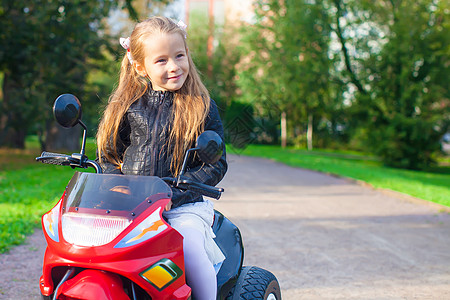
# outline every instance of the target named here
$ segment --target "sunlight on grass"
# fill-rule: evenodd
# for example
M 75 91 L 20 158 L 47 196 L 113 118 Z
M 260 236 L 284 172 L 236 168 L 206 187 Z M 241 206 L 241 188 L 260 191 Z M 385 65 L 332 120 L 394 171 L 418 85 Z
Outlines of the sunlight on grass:
M 45 165 L 38 165 L 36 162 L 36 166 L 30 166 L 24 169 L 4 171 L 0 171 L 0 253 L 8 250 L 10 246 L 19 244 L 25 239 L 25 235 L 32 233 L 33 229 L 40 226 L 40 219 L 42 215 L 53 207 L 62 194 L 66 185 L 75 171 L 71 169 Z
M 31 234 L 35 228 L 40 227 L 41 216 L 52 208 L 60 198 L 67 184 L 75 171 L 69 167 L 64 167 L 45 164 L 36 161 L 34 158 L 40 155 L 39 145 L 37 139 L 27 139 L 27 150 L 6 149 L 0 148 L 0 253 L 8 251 L 12 245 L 17 245 L 23 242 L 27 235 Z M 95 156 L 95 145 L 91 139 L 87 146 L 87 152 L 93 159 Z

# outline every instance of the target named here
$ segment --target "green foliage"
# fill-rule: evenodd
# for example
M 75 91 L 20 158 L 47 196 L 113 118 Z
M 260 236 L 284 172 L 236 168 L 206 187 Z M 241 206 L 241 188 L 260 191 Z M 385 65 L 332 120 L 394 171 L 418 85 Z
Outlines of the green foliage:
M 100 99 L 106 99 L 112 88 L 110 77 L 103 81 L 87 78 L 88 74 L 102 69 L 103 75 L 117 73 L 110 66 L 114 66 L 115 54 L 120 47 L 117 42 L 117 38 L 109 35 L 107 20 L 111 11 L 122 6 L 128 9 L 130 15 L 138 16 L 132 5 L 133 0 L 115 1 L 106 0 L 92 1 L 78 0 L 74 1 L 56 0 L 44 1 L 4 0 L 0 9 L 0 25 L 2 29 L 0 36 L 0 72 L 4 74 L 2 89 L 3 96 L 0 102 L 0 144 L 23 148 L 26 133 L 38 133 L 43 136 L 51 128 L 53 121 L 51 110 L 53 102 L 59 94 L 68 93 L 76 94 L 82 101 L 90 123 L 97 124 L 93 112 L 101 103 Z M 156 2 L 166 4 L 170 0 L 152 0 Z M 147 7 L 150 1 L 146 1 Z
M 255 105 L 262 114 L 279 120 L 281 112 L 286 112 L 287 116 L 291 141 L 295 141 L 299 135 L 303 133 L 309 116 L 313 116 L 316 126 L 322 118 L 329 118 L 329 113 L 338 108 L 340 97 L 332 80 L 330 82 L 332 61 L 328 56 L 331 39 L 330 19 L 322 2 L 300 1 L 271 1 L 255 1 L 256 22 L 248 28 L 243 29 L 242 53 L 246 53 L 246 60 L 239 73 L 238 84 L 243 93 L 242 99 Z
M 248 144 L 254 141 L 255 121 L 253 117 L 253 108 L 250 104 L 234 101 L 228 106 L 227 111 L 226 118 L 224 119 L 225 135 L 225 141 L 231 145 L 236 148 L 244 148 Z
M 0 26 L 6 29 L 1 37 L 1 43 L 5 46 L 0 54 L 0 68 L 5 74 L 3 88 L 4 98 L 2 104 L 2 112 L 8 111 L 7 115 L 1 115 L 6 121 L 4 127 L 0 127 L 4 144 L 8 141 L 5 131 L 10 130 L 26 133 L 33 125 L 40 124 L 41 131 L 45 129 L 50 119 L 52 102 L 58 95 L 69 91 L 75 94 L 81 94 L 86 83 L 86 77 L 89 70 L 93 65 L 88 62 L 103 58 L 100 49 L 104 48 L 105 42 L 99 37 L 104 27 L 101 21 L 109 12 L 113 2 L 107 1 L 33 1 L 15 1 L 4 1 Z
M 412 169 L 423 169 L 435 163 L 432 156 L 436 151 L 440 149 L 439 132 L 434 129 L 436 122 L 415 118 L 408 118 L 401 114 L 396 114 L 384 124 L 376 119 L 370 127 L 380 124 L 379 128 L 374 128 L 368 135 L 371 139 L 368 141 L 372 147 L 375 153 L 379 155 L 387 165 L 396 167 Z
M 224 127 L 226 140 L 238 148 L 243 147 L 250 142 L 254 140 L 254 131 L 257 126 L 253 118 L 253 106 L 248 103 L 243 103 L 238 100 L 238 89 L 236 85 L 236 66 L 241 57 L 240 50 L 236 45 L 236 33 L 237 29 L 230 24 L 223 27 L 216 25 L 214 31 L 215 37 L 219 42 L 215 48 L 212 56 L 208 58 L 207 48 L 207 44 L 209 32 L 209 21 L 207 15 L 195 11 L 191 13 L 188 37 L 189 48 L 196 66 L 201 73 L 203 82 L 210 92 L 211 97 L 218 104 Z
M 209 80 L 206 76 L 208 71 L 208 67 L 209 59 L 207 53 L 207 44 L 209 31 L 208 26 L 208 20 L 207 15 L 200 13 L 202 12 L 195 11 L 190 14 L 190 23 L 187 29 L 188 31 L 188 36 L 187 40 L 189 49 L 194 62 L 198 70 L 202 76 L 202 80 Z M 204 83 L 207 85 L 207 82 Z
M 83 106 L 83 121 L 86 125 L 88 129 L 88 136 L 95 136 L 100 118 L 107 103 L 112 91 L 118 80 L 118 76 L 120 68 L 120 59 L 116 59 L 113 57 L 109 57 L 104 63 L 103 61 L 100 69 L 93 69 L 87 74 L 85 90 L 78 96 Z
M 188 36 L 189 46 L 206 86 L 217 103 L 228 134 L 245 133 L 246 139 L 259 142 L 276 142 L 279 138 L 279 124 L 281 112 L 287 112 L 288 137 L 293 144 L 304 145 L 308 115 L 313 115 L 314 146 L 339 148 L 350 147 L 367 150 L 380 156 L 386 165 L 419 170 L 431 164 L 440 147 L 439 140 L 449 128 L 450 119 L 449 80 L 450 34 L 449 2 L 442 0 L 405 0 L 401 1 L 339 0 L 314 1 L 304 0 L 255 0 L 255 15 L 252 24 L 244 24 L 239 34 L 233 24 L 227 23 L 214 29 L 215 41 L 214 56 L 208 57 L 206 48 L 209 28 L 207 15 L 191 15 Z M 166 4 L 168 0 L 142 1 L 69 1 L 57 0 L 45 1 L 5 0 L 0 7 L 1 42 L 0 55 L 0 143 L 23 147 L 24 136 L 30 132 L 44 135 L 52 123 L 51 108 L 54 99 L 61 93 L 72 92 L 83 101 L 84 119 L 93 135 L 98 122 L 99 114 L 116 80 L 119 59 L 124 53 L 107 27 L 106 18 L 112 9 L 129 9 L 132 17 L 145 18 L 156 2 Z M 234 115 L 239 102 L 249 104 L 243 116 Z M 246 114 L 250 111 L 254 114 L 253 120 Z
M 440 149 L 440 138 L 448 130 L 450 121 L 450 106 L 448 86 L 449 78 L 450 37 L 447 32 L 450 28 L 448 1 L 351 1 L 347 2 L 337 1 L 339 9 L 347 11 L 347 16 L 338 14 L 339 19 L 345 19 L 347 25 L 342 27 L 342 42 L 355 46 L 358 55 L 352 58 L 344 76 L 358 88 L 351 111 L 353 118 L 350 124 L 352 128 L 361 127 L 366 129 L 365 143 L 368 148 L 381 157 L 384 163 L 390 166 L 413 169 L 421 169 L 433 164 L 433 157 Z M 360 36 L 348 37 L 358 29 L 367 33 Z M 370 25 L 370 30 L 364 25 Z
M 305 126 L 308 115 L 312 115 L 317 139 L 314 144 L 323 147 L 339 147 L 336 142 L 358 148 L 364 148 L 379 156 L 386 165 L 412 169 L 422 169 L 433 164 L 433 158 L 440 149 L 440 138 L 449 129 L 450 117 L 450 104 L 448 91 L 450 46 L 448 1 L 358 1 L 354 0 L 306 1 L 269 1 L 255 1 L 255 23 L 245 30 L 242 47 L 247 59 L 240 69 L 238 84 L 243 91 L 242 99 L 255 105 L 256 110 L 278 121 L 280 111 L 287 111 L 290 138 L 293 143 L 300 144 L 305 141 Z
M 208 37 L 210 32 L 208 16 L 198 11 L 192 11 L 190 18 L 190 23 L 188 29 L 188 40 L 189 48 L 195 64 L 201 74 L 203 82 L 210 92 L 211 96 L 217 103 L 221 109 L 220 112 L 224 118 L 226 113 L 225 109 L 236 99 L 237 91 L 236 83 L 234 79 L 236 75 L 236 65 L 240 59 L 240 53 L 236 46 L 236 41 L 233 41 L 237 29 L 230 25 L 223 27 L 216 24 L 214 28 L 214 37 L 218 42 L 211 57 L 208 57 L 207 44 L 208 46 Z
M 380 162 L 372 158 L 355 153 L 338 152 L 318 151 L 309 151 L 289 148 L 285 149 L 275 146 L 250 145 L 241 153 L 244 155 L 256 156 L 269 158 L 290 165 L 320 171 L 367 182 L 376 188 L 388 189 L 440 204 L 450 207 L 450 167 L 444 167 L 436 168 L 433 172 L 429 171 L 420 171 L 404 170 L 386 167 Z

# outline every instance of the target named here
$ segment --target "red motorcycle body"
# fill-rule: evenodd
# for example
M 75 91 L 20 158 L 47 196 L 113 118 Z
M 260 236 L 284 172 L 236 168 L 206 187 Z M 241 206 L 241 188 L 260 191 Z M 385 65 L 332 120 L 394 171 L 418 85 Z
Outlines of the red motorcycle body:
M 182 236 L 165 221 L 162 215 L 165 206 L 171 198 L 171 190 L 160 178 L 147 176 L 131 176 L 84 173 L 77 172 L 69 183 L 62 197 L 55 207 L 42 217 L 42 225 L 48 246 L 45 253 L 43 271 L 40 281 L 41 295 L 50 296 L 56 292 L 57 299 L 131 299 L 126 295 L 132 292 L 149 296 L 148 299 L 190 299 L 191 291 L 185 282 Z M 68 270 L 73 272 L 66 281 L 61 282 Z
M 218 200 L 224 190 L 179 176 L 177 178 L 104 174 L 100 165 L 85 155 L 86 133 L 87 128 L 81 120 L 81 105 L 78 99 L 70 94 L 63 94 L 55 100 L 53 111 L 55 117 L 60 125 L 69 128 L 79 124 L 84 128 L 81 151 L 72 155 L 44 152 L 36 160 L 43 163 L 85 169 L 92 166 L 97 173 L 75 173 L 57 204 L 42 217 L 42 226 L 48 246 L 44 258 L 43 273 L 40 279 L 40 287 L 43 298 L 64 300 L 71 299 L 117 300 L 130 299 L 148 300 L 155 299 L 191 299 L 191 288 L 186 284 L 183 251 L 183 237 L 166 222 L 163 216 L 164 209 L 172 196 L 171 186 L 183 190 L 190 190 Z M 279 284 L 272 273 L 256 267 L 243 267 L 244 252 L 241 234 L 238 228 L 219 212 L 215 211 L 213 229 L 216 236 L 215 241 L 226 257 L 217 274 L 217 299 L 247 299 L 250 294 L 252 299 L 281 299 Z M 195 152 L 204 163 L 213 164 L 221 157 L 224 146 L 221 138 L 216 132 L 206 131 L 197 138 L 196 147 L 186 151 L 185 163 L 191 152 Z M 181 174 L 186 170 L 184 163 Z

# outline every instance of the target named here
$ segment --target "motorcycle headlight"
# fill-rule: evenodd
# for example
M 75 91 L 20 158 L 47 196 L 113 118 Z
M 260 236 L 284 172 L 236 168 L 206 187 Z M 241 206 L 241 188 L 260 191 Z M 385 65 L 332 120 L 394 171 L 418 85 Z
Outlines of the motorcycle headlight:
M 110 242 L 120 234 L 126 227 L 130 225 L 131 221 L 126 218 L 118 217 L 113 217 L 75 213 L 64 213 L 61 220 L 63 237 L 69 243 L 81 246 L 99 246 L 104 245 Z

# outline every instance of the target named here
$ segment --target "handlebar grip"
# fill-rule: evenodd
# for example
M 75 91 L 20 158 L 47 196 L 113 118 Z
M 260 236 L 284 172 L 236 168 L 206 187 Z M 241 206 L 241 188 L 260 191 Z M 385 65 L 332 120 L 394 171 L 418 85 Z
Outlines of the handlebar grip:
M 48 152 L 44 151 L 43 153 L 42 151 L 41 157 L 68 157 L 68 155 L 64 154 L 56 153 Z
M 36 158 L 36 160 L 43 162 L 41 163 L 49 164 L 65 166 L 70 165 L 70 161 L 71 157 L 67 155 L 63 154 L 47 152 L 43 151 L 40 157 Z
M 205 196 L 213 198 L 217 200 L 221 197 L 221 191 L 219 190 L 213 189 L 209 189 L 203 188 L 193 185 L 192 184 L 189 188 L 189 190 L 200 193 L 201 194 Z
M 176 187 L 183 190 L 188 190 L 196 192 L 208 197 L 210 197 L 218 200 L 221 196 L 223 189 L 192 181 L 186 178 L 180 180 L 172 177 L 163 177 L 162 180 L 163 180 L 172 187 Z

